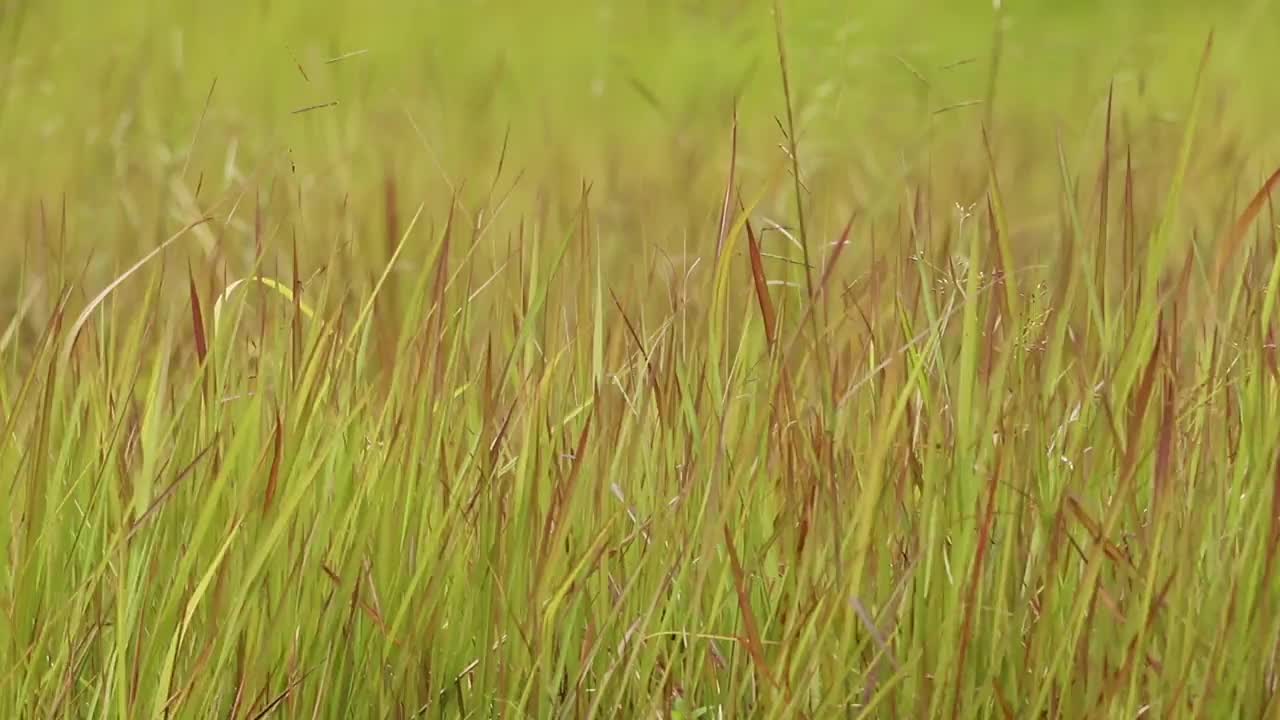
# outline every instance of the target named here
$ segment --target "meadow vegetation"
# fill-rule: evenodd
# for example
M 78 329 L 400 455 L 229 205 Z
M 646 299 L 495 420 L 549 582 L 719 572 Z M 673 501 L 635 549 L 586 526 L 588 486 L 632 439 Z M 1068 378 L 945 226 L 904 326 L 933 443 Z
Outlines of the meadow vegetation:
M 365 3 L 343 0 L 183 4 L 0 3 L 0 528 L 0 706 L 11 717 L 1265 718 L 1280 715 L 1280 235 L 1273 200 L 1280 158 L 1268 28 L 1280 26 L 1275 3 L 945 3 L 713 2 Z

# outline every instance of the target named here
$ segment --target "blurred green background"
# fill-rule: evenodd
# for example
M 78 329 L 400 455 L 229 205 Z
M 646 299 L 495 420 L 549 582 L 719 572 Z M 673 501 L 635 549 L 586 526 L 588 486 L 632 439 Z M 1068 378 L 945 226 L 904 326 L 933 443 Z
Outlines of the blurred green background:
M 261 189 L 287 175 L 336 204 L 363 193 L 380 193 L 383 175 L 393 174 L 417 193 L 486 192 L 506 139 L 506 171 L 527 173 L 516 198 L 576 197 L 579 184 L 592 181 L 596 198 L 617 200 L 619 228 L 655 215 L 654 203 L 677 224 L 708 213 L 723 186 L 734 105 L 741 121 L 740 176 L 746 185 L 777 173 L 784 112 L 771 2 L 669 0 L 491 1 L 238 0 L 218 3 L 156 0 L 5 0 L 0 6 L 0 146 L 0 197 L 8 236 L 27 235 L 36 204 L 67 199 L 72 249 L 103 241 L 84 231 L 91 226 L 117 228 L 124 217 L 144 246 L 174 229 L 173 193 L 203 198 L 202 206 L 248 187 Z M 1059 136 L 1073 160 L 1096 162 L 1109 86 L 1115 85 L 1119 141 L 1134 147 L 1141 171 L 1159 175 L 1175 147 L 1203 46 L 1215 30 L 1204 127 L 1249 184 L 1260 176 L 1278 144 L 1272 121 L 1280 107 L 1270 69 L 1280 60 L 1271 30 L 1280 26 L 1276 3 L 1262 0 L 1205 3 L 1176 0 L 1141 2 L 1010 0 L 997 10 L 990 2 L 790 0 L 782 4 L 806 181 L 833 217 L 880 203 L 924 172 L 931 153 L 946 152 L 948 171 L 982 173 L 980 130 L 985 121 L 1010 158 L 1041 158 Z M 1053 173 L 1039 173 L 1013 191 L 1053 198 Z M 997 57 L 994 105 L 984 105 Z
M 508 126 L 520 154 L 562 151 L 590 161 L 602 148 L 675 137 L 698 143 L 706 132 L 723 134 L 736 96 L 749 129 L 768 134 L 781 104 L 770 2 L 578 0 L 531 3 L 464 0 L 457 2 L 322 0 L 311 2 L 260 0 L 218 3 L 129 0 L 118 2 L 5 0 L 3 6 L 3 137 L 12 154 L 3 175 L 11 190 L 15 175 L 73 182 L 137 143 L 159 142 L 179 157 L 190 140 L 212 81 L 218 80 L 206 129 L 221 142 L 237 137 L 247 151 L 292 147 L 295 152 L 349 152 L 379 160 L 407 152 L 406 112 L 447 157 L 461 163 L 479 145 L 497 144 Z M 1137 2 L 1009 0 L 1004 7 L 999 115 L 1026 114 L 1073 125 L 1089 118 L 1113 80 L 1123 98 L 1149 97 L 1158 113 L 1184 105 L 1201 48 L 1211 28 L 1218 33 L 1214 67 L 1219 88 L 1253 112 L 1235 114 L 1246 130 L 1259 131 L 1278 103 L 1267 68 L 1275 66 L 1274 34 L 1280 19 L 1273 2 Z M 859 146 L 859 133 L 875 130 L 877 143 L 906 142 L 927 121 L 927 111 L 983 98 L 998 17 L 991 2 L 790 0 L 782 3 L 799 106 L 808 110 L 806 130 L 832 145 Z M 292 116 L 297 108 L 334 101 L 341 104 L 325 111 Z M 325 60 L 358 51 L 365 53 L 327 66 Z M 950 119 L 959 125 L 974 114 L 955 111 Z

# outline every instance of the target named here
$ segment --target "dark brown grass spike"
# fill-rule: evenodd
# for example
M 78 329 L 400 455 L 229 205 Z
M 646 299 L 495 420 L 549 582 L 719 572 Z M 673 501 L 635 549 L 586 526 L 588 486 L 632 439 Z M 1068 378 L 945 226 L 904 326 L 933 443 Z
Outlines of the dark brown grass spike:
M 730 218 L 731 200 L 735 180 L 738 130 L 737 112 L 735 107 L 731 132 L 731 140 L 729 168 L 721 212 L 715 257 L 718 261 L 727 237 L 730 225 Z
M 1163 322 L 1157 328 L 1157 337 L 1148 363 L 1137 390 L 1127 432 L 1125 451 L 1121 471 L 1121 478 L 1127 480 L 1135 468 L 1139 452 L 1139 436 L 1153 390 L 1163 342 Z
M 848 244 L 848 241 L 851 229 L 857 217 L 855 212 L 850 218 L 843 229 L 835 248 L 825 268 L 817 289 L 818 296 L 822 296 L 825 292 L 834 269 L 840 257 Z
M 295 231 L 292 240 L 292 297 L 293 311 L 291 323 L 292 373 L 295 380 L 300 377 L 303 357 L 302 326 L 302 311 L 301 298 L 304 284 L 302 279 L 298 251 L 297 235 Z
M 806 285 L 811 300 L 816 296 L 813 278 L 804 202 L 806 190 L 801 173 L 798 149 L 798 137 L 788 60 L 784 38 L 784 25 L 781 0 L 774 0 L 773 10 L 775 37 L 787 122 L 784 134 L 787 142 L 786 150 L 790 160 L 797 225 L 804 266 Z M 815 340 L 817 339 L 817 328 L 814 324 Z
M 814 312 L 818 299 L 824 295 L 830 279 L 839 259 L 847 245 L 851 229 L 856 219 L 856 212 L 850 218 L 843 230 L 830 259 L 827 263 L 816 290 L 817 295 L 811 299 L 797 327 L 802 328 Z M 784 351 L 784 357 L 790 357 L 803 330 L 796 330 Z
M 212 450 L 217 446 L 216 438 L 206 446 L 185 466 L 176 474 L 172 482 L 156 497 L 148 507 L 131 525 L 128 532 L 123 541 L 128 543 L 176 490 L 183 480 L 190 476 L 199 462 Z
M 67 341 L 63 351 L 63 362 L 68 361 L 84 327 L 94 313 L 116 289 L 144 266 L 187 233 L 199 226 L 211 221 L 212 217 L 204 217 L 187 225 L 154 248 L 117 277 L 98 293 L 87 305 L 72 325 L 67 335 Z
M 261 720 L 270 714 L 293 693 L 310 674 L 314 670 L 309 670 L 290 682 L 284 690 L 276 696 L 257 713 L 252 718 L 252 720 Z M 264 685 L 263 695 L 267 689 Z
M 993 681 L 993 687 L 994 695 L 1003 718 L 1006 720 L 1014 720 L 1016 716 L 1002 688 Z
M 1280 168 L 1277 168 L 1256 193 L 1246 208 L 1236 221 L 1229 232 L 1218 245 L 1214 269 L 1214 289 L 1218 290 L 1227 265 L 1238 250 L 1248 230 L 1267 203 L 1272 192 L 1280 181 Z
M 432 308 L 438 318 L 444 313 L 444 297 L 448 280 L 448 259 L 458 199 L 455 195 L 452 201 L 443 231 L 441 245 L 436 261 L 435 276 L 433 284 L 433 291 Z M 443 321 L 437 320 L 436 325 L 440 326 Z
M 283 426 L 278 411 L 275 420 L 275 427 L 273 435 L 273 456 L 264 497 L 264 512 L 269 511 L 276 493 L 283 456 Z
M 1269 555 L 1274 556 L 1277 548 L 1280 544 L 1280 456 L 1278 454 L 1274 469 L 1273 478 L 1273 490 L 1272 507 L 1271 528 L 1269 548 Z
M 1122 226 L 1123 242 L 1122 269 L 1125 284 L 1123 290 L 1125 294 L 1124 300 L 1130 305 L 1130 314 L 1136 314 L 1136 301 L 1132 300 L 1140 289 L 1141 279 L 1136 277 L 1134 270 L 1136 266 L 1136 223 L 1134 177 L 1132 162 L 1132 149 L 1131 145 L 1126 149 L 1123 206 L 1123 221 Z M 1130 287 L 1130 283 L 1138 283 L 1138 287 Z
M 747 592 L 744 574 L 729 526 L 725 525 L 724 530 L 725 541 L 729 553 L 735 589 L 745 629 L 745 646 L 758 671 L 776 688 L 780 688 L 779 684 L 772 674 L 765 660 L 762 643 L 754 613 L 751 608 Z
M 747 233 L 751 269 L 755 291 L 765 327 L 766 337 L 771 353 L 776 346 L 777 334 L 775 309 L 769 293 L 758 241 L 749 221 L 744 225 Z
M 545 575 L 546 565 L 564 528 L 563 517 L 565 508 L 570 505 L 585 458 L 590 431 L 599 403 L 599 396 L 597 395 L 579 436 L 568 476 L 553 489 L 551 503 L 544 520 L 541 537 L 547 541 L 538 555 L 534 576 L 535 587 L 539 587 Z
M 498 453 L 507 434 L 515 410 L 519 401 L 513 401 L 490 445 L 489 450 L 489 460 L 492 467 L 496 465 Z
M 1158 509 L 1167 493 L 1173 462 L 1173 432 L 1176 421 L 1175 414 L 1176 401 L 1175 384 L 1172 378 L 1166 376 L 1164 384 L 1164 392 L 1161 422 L 1159 432 L 1154 481 L 1155 504 Z
M 1093 541 L 1102 547 L 1104 554 L 1118 565 L 1124 566 L 1129 570 L 1133 569 L 1132 563 L 1120 547 L 1103 536 L 1103 524 L 1088 514 L 1078 499 L 1073 496 L 1066 499 L 1066 506 L 1071 512 L 1082 527 L 1086 530 Z M 1082 560 L 1085 555 L 1081 554 Z
M 388 256 L 393 253 L 401 236 L 399 216 L 399 208 L 397 188 L 395 178 L 389 169 L 384 176 L 383 187 L 385 241 Z
M 1273 493 L 1271 505 L 1271 513 L 1265 563 L 1262 580 L 1258 587 L 1262 588 L 1272 588 L 1271 581 L 1274 573 L 1277 550 L 1280 550 L 1280 454 L 1277 454 L 1273 467 Z M 1267 608 L 1263 604 L 1259 604 L 1258 609 L 1265 612 Z
M 988 489 L 982 523 L 979 532 L 972 571 L 964 605 L 964 617 L 956 665 L 955 686 L 952 709 L 952 720 L 959 717 L 964 688 L 963 675 L 967 654 L 972 638 L 978 588 L 982 578 L 993 522 L 1000 471 L 1004 456 L 1003 452 L 997 456 L 996 465 L 988 482 Z
M 1108 227 L 1111 160 L 1114 83 L 1112 81 L 1108 92 L 1102 160 L 1099 176 L 1099 199 L 1098 230 L 1095 253 L 1095 284 L 1100 294 L 1100 303 L 1104 311 L 1107 307 L 1108 253 Z
M 610 294 L 623 320 L 628 334 L 639 350 L 646 364 L 646 368 L 659 418 L 665 425 L 665 419 L 663 415 L 662 390 L 657 370 L 650 356 L 633 324 L 627 315 L 616 293 L 610 288 Z
M 192 317 L 194 344 L 199 364 L 203 365 L 207 356 L 208 348 L 202 309 L 190 264 L 188 264 L 189 295 Z

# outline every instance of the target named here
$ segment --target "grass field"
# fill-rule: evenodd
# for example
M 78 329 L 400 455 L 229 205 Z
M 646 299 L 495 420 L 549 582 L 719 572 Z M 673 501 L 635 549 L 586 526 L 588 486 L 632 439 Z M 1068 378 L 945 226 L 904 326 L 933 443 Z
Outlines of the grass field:
M 193 3 L 0 0 L 0 555 L 0 709 L 7 718 L 643 717 L 648 718 L 1280 718 L 1280 230 L 1271 192 L 1280 181 L 1274 2 L 829 2 L 357 2 L 353 0 Z

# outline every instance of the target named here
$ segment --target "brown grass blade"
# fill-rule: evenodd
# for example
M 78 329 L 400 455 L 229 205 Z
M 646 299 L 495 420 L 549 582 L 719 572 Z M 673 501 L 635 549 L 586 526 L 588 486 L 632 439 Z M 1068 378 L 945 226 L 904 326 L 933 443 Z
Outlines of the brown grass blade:
M 751 608 L 746 588 L 745 577 L 729 527 L 725 524 L 724 535 L 731 562 L 731 566 L 739 607 L 742 614 L 746 634 L 744 643 L 749 654 L 760 673 L 776 688 L 781 687 L 770 670 L 765 660 L 762 643 L 754 613 Z
M 994 695 L 1002 716 L 1006 720 L 1014 720 L 1016 716 L 1002 688 L 993 681 L 993 687 Z
M 283 456 L 283 425 L 278 411 L 275 418 L 275 427 L 273 435 L 273 454 L 264 499 L 264 512 L 269 511 L 276 493 Z
M 580 475 L 586 453 L 587 445 L 590 435 L 591 426 L 596 414 L 595 408 L 600 400 L 597 396 L 580 434 L 574 453 L 573 464 L 568 478 L 565 484 L 565 495 L 562 501 L 567 502 Z
M 182 482 L 191 475 L 198 464 L 206 455 L 216 447 L 217 443 L 217 437 L 195 455 L 193 459 L 177 473 L 169 485 L 159 494 L 139 517 L 133 521 L 123 541 L 127 543 L 154 515 L 159 509 L 174 493 Z
M 856 213 L 850 217 L 842 231 L 840 237 L 832 254 L 825 267 L 816 292 L 820 296 L 825 293 L 827 287 L 834 269 L 837 264 L 839 259 L 847 246 L 851 229 L 857 217 Z
M 445 340 L 446 294 L 449 276 L 449 255 L 458 199 L 455 194 L 450 204 L 450 208 L 443 231 L 441 246 L 438 252 L 433 283 L 430 322 L 427 328 L 429 341 L 435 348 L 433 385 L 434 391 L 438 397 L 444 378 L 447 344 Z
M 211 221 L 212 217 L 205 217 L 187 225 L 161 243 L 111 282 L 92 299 L 73 323 L 67 336 L 68 340 L 62 358 L 63 362 L 68 361 L 83 328 L 94 311 L 105 301 L 108 296 L 136 272 L 191 230 Z
M 353 598 L 357 603 L 358 607 L 380 631 L 385 639 L 389 640 L 394 646 L 403 647 L 402 643 L 397 639 L 389 635 L 385 620 L 380 612 L 366 600 L 362 598 Z M 336 590 L 341 590 L 343 583 L 342 577 L 325 564 L 321 563 L 320 567 L 322 571 L 334 585 Z
M 497 433 L 494 436 L 489 445 L 489 462 L 491 467 L 496 466 L 498 453 L 507 434 L 516 408 L 518 404 L 518 400 L 513 402 L 506 413 Z
M 1173 463 L 1173 434 L 1175 422 L 1175 384 L 1171 378 L 1166 377 L 1164 384 L 1162 416 L 1159 432 L 1154 480 L 1155 504 L 1158 509 L 1163 498 L 1167 492 Z
M 1271 579 L 1274 574 L 1277 552 L 1280 548 L 1280 455 L 1278 453 L 1273 465 L 1272 478 L 1272 498 L 1265 566 L 1262 575 L 1262 581 L 1259 585 L 1260 588 L 1272 588 Z M 1268 609 L 1263 605 L 1259 605 L 1259 610 L 1264 612 Z
M 796 219 L 805 272 L 806 287 L 811 298 L 815 296 L 815 291 L 804 202 L 806 190 L 801 172 L 798 148 L 798 140 L 789 64 L 784 39 L 784 24 L 781 0 L 774 0 L 773 10 L 775 37 L 787 121 L 785 130 L 786 148 L 790 161 L 793 184 Z
M 749 221 L 745 225 L 748 241 L 751 271 L 756 295 L 765 326 L 766 338 L 771 352 L 775 349 L 777 339 L 776 316 L 775 309 L 769 293 L 758 242 Z
M 1215 290 L 1219 289 L 1222 277 L 1229 263 L 1238 250 L 1248 230 L 1267 203 L 1272 192 L 1280 181 L 1280 169 L 1278 167 L 1264 183 L 1238 218 L 1227 235 L 1218 243 L 1217 254 L 1215 261 L 1213 280 Z
M 955 692 L 953 697 L 952 712 L 953 720 L 959 716 L 964 687 L 963 676 L 968 650 L 972 640 L 974 618 L 976 613 L 976 600 L 989 544 L 995 509 L 997 489 L 999 485 L 999 477 L 1004 455 L 1002 451 L 997 457 L 995 467 L 988 482 L 988 489 L 982 523 L 979 532 L 972 570 L 964 604 L 964 618 L 956 664 L 955 681 Z
M 1147 365 L 1134 398 L 1132 410 L 1126 435 L 1126 446 L 1120 475 L 1122 479 L 1127 480 L 1135 470 L 1139 452 L 1139 442 L 1142 426 L 1154 387 L 1163 341 L 1163 322 L 1157 326 L 1157 336 Z
M 1101 306 L 1107 308 L 1107 298 L 1108 236 L 1109 198 L 1110 185 L 1114 83 L 1111 83 L 1108 93 L 1103 153 L 1101 167 L 1099 174 L 1099 203 L 1097 245 L 1095 250 L 1097 267 L 1096 284 L 1101 294 Z
M 825 294 L 828 284 L 839 259 L 847 246 L 850 233 L 857 216 L 855 212 L 846 224 L 831 256 L 824 269 L 823 274 L 816 289 L 816 295 L 812 297 L 797 327 L 802 329 L 814 312 L 818 300 Z M 793 335 L 785 348 L 784 356 L 789 357 L 796 346 L 797 342 L 803 331 L 799 328 Z
M 290 682 L 283 691 L 276 696 L 257 713 L 252 718 L 252 720 L 261 720 L 269 715 L 295 691 L 315 669 L 309 670 Z
M 539 554 L 535 574 L 535 584 L 540 585 L 545 573 L 546 564 L 556 546 L 555 540 L 564 529 L 564 511 L 571 501 L 586 455 L 586 450 L 591 428 L 599 401 L 598 395 L 579 435 L 568 476 L 554 488 L 551 503 L 546 515 L 541 536 L 546 542 Z
M 1077 499 L 1072 496 L 1067 498 L 1066 504 L 1076 519 L 1086 530 L 1094 542 L 1100 544 L 1105 554 L 1114 562 L 1131 570 L 1133 564 L 1120 547 L 1103 536 L 1103 523 L 1090 516 Z
M 190 265 L 188 263 L 189 295 L 192 317 L 194 344 L 199 364 L 203 365 L 207 356 L 208 349 L 204 320 L 198 293 Z
M 401 235 L 400 230 L 400 217 L 397 188 L 394 176 L 389 170 L 384 176 L 383 189 L 384 222 L 386 251 L 389 257 L 393 253 Z
M 1125 294 L 1124 298 L 1129 305 L 1125 308 L 1131 316 L 1135 311 L 1136 303 L 1134 299 L 1141 288 L 1141 280 L 1135 271 L 1136 265 L 1136 218 L 1135 181 L 1132 162 L 1132 145 L 1126 148 L 1122 209 L 1122 233 L 1123 237 L 1122 272 L 1125 279 L 1124 290 Z
M 1263 341 L 1262 346 L 1263 353 L 1262 353 L 1264 364 L 1268 372 L 1274 380 L 1280 380 L 1280 363 L 1277 359 L 1277 339 L 1275 333 L 1274 328 L 1269 328 Z
M 1277 548 L 1280 544 L 1280 455 L 1278 455 L 1275 465 L 1273 475 L 1273 487 L 1272 510 L 1270 540 L 1270 547 L 1269 551 L 1273 556 Z
M 636 345 L 645 361 L 648 376 L 653 394 L 655 406 L 659 416 L 659 420 L 665 424 L 666 420 L 663 413 L 662 390 L 657 370 L 652 361 L 649 353 L 630 319 L 626 313 L 619 299 L 611 288 L 610 294 L 622 318 L 629 336 Z
M 294 115 L 302 114 L 314 111 L 338 106 L 341 103 L 337 100 L 319 103 L 297 108 L 290 113 Z
M 715 257 L 718 261 L 727 237 L 731 221 L 730 210 L 736 171 L 736 164 L 738 133 L 738 122 L 736 108 L 733 115 L 731 134 L 730 160 L 728 175 L 721 211 Z
M 304 285 L 301 275 L 301 266 L 298 253 L 297 233 L 293 235 L 292 250 L 292 297 L 293 311 L 291 321 L 291 367 L 295 380 L 301 376 L 301 368 L 303 357 L 303 343 L 302 324 L 303 310 L 301 298 Z

